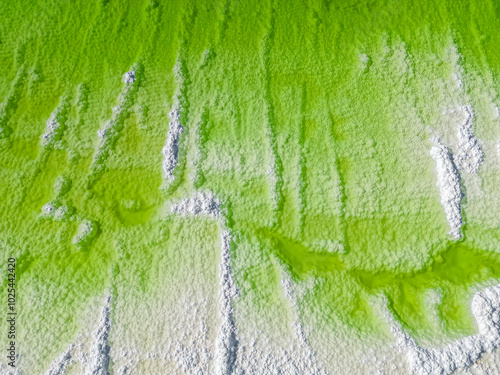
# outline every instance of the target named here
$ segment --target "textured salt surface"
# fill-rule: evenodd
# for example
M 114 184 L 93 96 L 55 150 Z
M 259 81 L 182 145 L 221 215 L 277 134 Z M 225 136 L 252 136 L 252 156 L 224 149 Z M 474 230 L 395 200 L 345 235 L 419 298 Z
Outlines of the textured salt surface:
M 98 138 L 98 144 L 95 151 L 90 169 L 92 171 L 102 168 L 102 164 L 107 156 L 111 148 L 118 137 L 129 111 L 133 104 L 133 96 L 138 86 L 136 82 L 138 73 L 138 67 L 136 64 L 130 71 L 125 73 L 122 78 L 123 86 L 122 90 L 118 98 L 118 104 L 112 110 L 112 118 L 104 123 L 103 127 L 97 132 Z
M 198 192 L 192 197 L 183 199 L 179 204 L 172 205 L 171 212 L 185 216 L 207 216 L 212 218 L 218 222 L 221 229 L 221 250 L 218 276 L 220 284 L 219 297 L 219 316 L 221 323 L 219 327 L 215 344 L 214 374 L 221 375 L 228 375 L 233 373 L 236 361 L 236 357 L 238 346 L 237 334 L 234 320 L 234 311 L 232 305 L 232 300 L 236 298 L 239 293 L 232 275 L 230 249 L 231 235 L 229 231 L 226 227 L 226 221 L 220 209 L 220 202 L 209 192 Z
M 41 135 L 40 139 L 41 141 L 41 145 L 45 147 L 54 147 L 55 142 L 59 140 L 66 127 L 66 113 L 68 109 L 68 101 L 66 97 L 62 97 L 60 102 L 58 106 L 54 111 L 49 118 L 46 123 L 46 128 L 45 133 Z
M 292 313 L 292 318 L 293 320 L 291 324 L 293 330 L 301 348 L 301 354 L 303 355 L 302 364 L 306 366 L 303 370 L 307 370 L 305 373 L 311 374 L 324 375 L 328 374 L 323 369 L 319 368 L 315 354 L 307 341 L 303 326 L 300 322 L 299 314 L 298 313 L 299 309 L 296 298 L 294 295 L 292 285 L 293 281 L 290 277 L 280 280 L 283 287 L 285 297 L 288 301 L 290 305 Z
M 222 323 L 219 329 L 215 345 L 215 374 L 228 375 L 233 373 L 238 345 L 238 341 L 236 335 L 236 330 L 233 314 L 232 300 L 238 296 L 238 291 L 233 278 L 231 268 L 230 245 L 231 237 L 228 230 L 222 230 L 221 235 L 221 257 L 219 267 L 219 278 L 220 282 L 219 301 L 219 316 Z
M 436 163 L 437 185 L 439 191 L 441 203 L 445 211 L 448 222 L 451 229 L 449 233 L 456 239 L 461 238 L 461 234 L 460 229 L 462 225 L 461 208 L 461 204 L 462 194 L 460 184 L 460 178 L 449 151 L 447 147 L 441 144 L 439 138 L 432 138 L 431 140 L 434 144 L 430 151 L 432 157 Z
M 73 244 L 80 247 L 84 246 L 90 242 L 95 237 L 97 230 L 97 225 L 94 221 L 88 220 L 84 220 L 80 225 L 77 232 L 72 241 Z
M 87 367 L 86 375 L 109 375 L 108 368 L 110 361 L 110 348 L 108 344 L 108 338 L 111 327 L 110 306 L 111 297 L 108 296 L 102 309 L 99 325 L 97 329 L 93 334 L 94 342 L 92 350 L 90 354 L 90 363 L 88 369 Z
M 163 160 L 162 165 L 163 173 L 163 177 L 167 184 L 173 182 L 175 178 L 174 173 L 175 168 L 178 162 L 179 144 L 180 137 L 184 130 L 184 129 L 180 122 L 181 116 L 178 107 L 174 106 L 169 115 L 171 120 L 169 124 L 169 129 L 165 145 L 162 149 Z
M 73 348 L 74 350 L 74 346 L 72 343 L 65 352 L 53 362 L 50 368 L 45 374 L 46 375 L 64 375 L 66 371 L 66 369 L 70 363 L 72 359 L 72 355 L 71 355 Z
M 474 114 L 470 105 L 459 108 L 464 114 L 464 119 L 458 126 L 458 132 L 457 132 L 459 143 L 458 145 L 459 151 L 454 157 L 454 163 L 459 170 L 464 170 L 470 173 L 476 173 L 483 160 L 483 153 L 479 143 L 472 130 Z
M 171 112 L 169 113 L 170 119 L 166 142 L 162 150 L 163 159 L 162 166 L 164 183 L 163 187 L 168 188 L 175 179 L 174 171 L 178 163 L 179 155 L 179 149 L 181 141 L 181 134 L 185 131 L 182 122 L 187 118 L 187 95 L 186 78 L 187 72 L 182 59 L 178 58 L 173 70 L 177 85 L 177 88 L 173 100 L 173 106 Z
M 436 375 L 451 374 L 457 370 L 466 368 L 474 363 L 484 354 L 492 351 L 500 346 L 500 284 L 476 293 L 471 304 L 471 309 L 477 323 L 478 334 L 460 339 L 445 347 L 431 348 L 423 348 L 418 345 L 415 340 L 402 330 L 400 326 L 391 318 L 393 325 L 391 329 L 397 340 L 401 350 L 405 353 L 413 372 L 422 375 Z

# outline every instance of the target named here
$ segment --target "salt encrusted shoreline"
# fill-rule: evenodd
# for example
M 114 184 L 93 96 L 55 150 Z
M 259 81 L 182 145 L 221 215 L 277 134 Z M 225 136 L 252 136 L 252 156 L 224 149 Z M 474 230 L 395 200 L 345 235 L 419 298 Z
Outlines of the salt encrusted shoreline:
M 462 236 L 460 229 L 463 224 L 461 214 L 461 203 L 462 195 L 460 183 L 460 177 L 451 155 L 447 147 L 441 144 L 439 138 L 432 138 L 431 140 L 434 144 L 430 151 L 432 157 L 436 163 L 437 185 L 439 191 L 441 203 L 445 211 L 448 222 L 451 229 L 449 233 L 456 239 L 460 239 Z
M 500 347 L 500 284 L 483 290 L 474 295 L 471 305 L 471 310 L 477 322 L 478 334 L 460 339 L 445 347 L 429 348 L 422 348 L 396 323 L 393 317 L 389 317 L 393 324 L 391 329 L 398 343 L 400 349 L 406 356 L 413 373 L 424 375 L 440 375 L 449 374 L 472 365 L 484 354 Z

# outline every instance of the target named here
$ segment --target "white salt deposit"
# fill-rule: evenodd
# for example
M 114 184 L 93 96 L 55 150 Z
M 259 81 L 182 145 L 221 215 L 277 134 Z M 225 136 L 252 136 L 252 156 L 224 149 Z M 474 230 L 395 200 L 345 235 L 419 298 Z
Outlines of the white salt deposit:
M 192 197 L 183 199 L 177 204 L 173 204 L 171 208 L 171 212 L 185 216 L 193 215 L 204 216 L 209 216 L 214 219 L 218 219 L 221 215 L 220 208 L 220 203 L 217 198 L 214 197 L 212 193 L 208 192 L 196 192 Z
M 94 236 L 97 230 L 97 224 L 94 222 L 90 220 L 84 220 L 80 225 L 77 232 L 72 241 L 72 243 L 78 246 L 84 245 L 86 243 Z
M 163 160 L 162 165 L 164 179 L 170 184 L 175 179 L 174 172 L 176 166 L 178 162 L 179 143 L 180 135 L 183 133 L 184 129 L 180 122 L 181 114 L 179 109 L 175 104 L 169 115 L 171 120 L 169 124 L 169 129 L 165 145 L 162 149 Z
M 55 136 L 56 133 L 60 127 L 60 123 L 59 122 L 55 120 L 55 116 L 51 116 L 47 122 L 46 130 L 44 134 L 42 134 L 41 138 L 41 142 L 42 146 L 48 146 L 49 144 L 53 143 Z
M 55 210 L 55 208 L 53 204 L 51 203 L 46 203 L 42 208 L 42 215 L 50 215 L 54 214 Z
M 43 147 L 53 146 L 60 136 L 64 130 L 65 112 L 67 108 L 67 98 L 63 97 L 57 107 L 52 113 L 46 123 L 46 128 L 45 133 L 41 135 L 40 140 Z
M 478 334 L 457 340 L 445 347 L 427 348 L 421 347 L 390 318 L 394 324 L 391 329 L 397 340 L 400 348 L 405 354 L 414 373 L 424 375 L 440 375 L 449 374 L 472 365 L 486 352 L 491 352 L 500 346 L 500 284 L 486 289 L 475 294 L 471 306 L 472 313 L 476 319 L 478 330 Z
M 220 284 L 219 297 L 219 316 L 221 323 L 217 335 L 215 345 L 214 370 L 213 374 L 220 375 L 228 375 L 233 373 L 236 361 L 236 357 L 238 345 L 237 335 L 233 314 L 232 300 L 238 297 L 239 293 L 232 275 L 230 247 L 231 235 L 229 231 L 226 227 L 226 221 L 220 209 L 220 203 L 211 192 L 198 192 L 192 197 L 183 199 L 179 204 L 172 205 L 171 209 L 172 213 L 176 213 L 184 216 L 205 216 L 210 217 L 218 222 L 221 230 L 221 248 L 219 268 L 219 280 Z
M 307 364 L 307 373 L 321 375 L 326 375 L 326 372 L 318 366 L 316 357 L 307 340 L 303 326 L 300 322 L 299 313 L 298 314 L 299 308 L 297 303 L 297 299 L 294 294 L 293 288 L 294 284 L 288 273 L 282 270 L 282 273 L 288 277 L 281 279 L 281 284 L 283 288 L 284 295 L 290 305 L 292 316 L 291 328 L 292 328 L 296 338 L 298 341 L 303 365 Z
M 236 358 L 238 343 L 236 335 L 236 329 L 233 315 L 232 300 L 237 297 L 239 293 L 233 278 L 231 268 L 230 244 L 231 238 L 229 230 L 222 230 L 221 235 L 221 249 L 219 269 L 219 279 L 220 283 L 219 300 L 219 316 L 221 321 L 221 325 L 218 331 L 215 346 L 215 356 L 214 360 L 215 374 L 220 375 L 227 375 L 232 374 Z
M 136 78 L 136 74 L 135 70 L 130 70 L 130 71 L 125 73 L 122 78 L 123 83 L 126 84 L 132 84 L 135 82 Z
M 462 194 L 460 184 L 460 178 L 449 151 L 447 147 L 441 144 L 439 138 L 432 138 L 431 140 L 434 144 L 430 151 L 432 157 L 436 163 L 437 185 L 439 191 L 441 203 L 445 211 L 448 222 L 451 229 L 449 233 L 456 239 L 461 238 L 461 234 L 460 229 L 462 225 L 461 208 L 461 202 Z
M 71 353 L 74 348 L 74 344 L 71 344 L 66 351 L 52 362 L 51 366 L 47 372 L 46 371 L 45 375 L 63 375 L 66 373 L 66 369 L 71 362 L 72 361 L 72 357 Z
M 95 169 L 95 167 L 103 161 L 101 158 L 105 151 L 109 149 L 111 142 L 117 137 L 120 130 L 120 127 L 123 123 L 132 104 L 133 92 L 137 89 L 137 85 L 132 85 L 137 79 L 135 68 L 133 66 L 129 72 L 125 73 L 122 80 L 124 84 L 122 90 L 117 99 L 118 104 L 112 108 L 112 118 L 104 123 L 102 128 L 98 130 L 97 134 L 98 138 L 98 143 L 90 169 Z
M 93 348 L 90 354 L 91 357 L 89 367 L 87 368 L 86 375 L 109 375 L 108 368 L 110 361 L 110 348 L 108 344 L 108 338 L 111 327 L 110 306 L 111 296 L 108 296 L 102 309 L 101 316 L 98 328 L 93 334 L 94 340 Z
M 483 160 L 483 153 L 479 143 L 472 130 L 474 114 L 470 105 L 459 108 L 464 114 L 464 119 L 458 126 L 457 134 L 459 142 L 458 147 L 459 151 L 454 157 L 454 162 L 458 169 L 467 171 L 469 173 L 476 173 Z

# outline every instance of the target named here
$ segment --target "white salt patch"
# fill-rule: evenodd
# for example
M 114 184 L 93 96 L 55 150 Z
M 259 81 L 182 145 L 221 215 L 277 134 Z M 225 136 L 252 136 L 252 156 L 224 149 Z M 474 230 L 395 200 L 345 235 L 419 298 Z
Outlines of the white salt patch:
M 219 267 L 219 278 L 220 282 L 219 301 L 219 315 L 221 323 L 216 340 L 215 347 L 215 356 L 214 360 L 215 366 L 215 373 L 218 375 L 228 375 L 233 373 L 233 368 L 235 363 L 238 343 L 236 335 L 236 329 L 233 316 L 232 300 L 238 296 L 239 292 L 233 279 L 231 267 L 230 244 L 231 238 L 229 230 L 222 230 L 221 235 L 221 255 Z
M 459 143 L 458 145 L 459 151 L 454 157 L 454 162 L 458 169 L 467 171 L 469 173 L 476 173 L 483 160 L 483 153 L 479 143 L 472 130 L 474 114 L 470 105 L 459 108 L 464 114 L 464 119 L 458 126 L 458 132 L 457 132 Z
M 441 203 L 445 211 L 448 222 L 451 229 L 449 233 L 456 239 L 461 238 L 460 229 L 462 225 L 461 208 L 461 201 L 462 195 L 459 175 L 451 156 L 447 147 L 441 144 L 439 138 L 432 138 L 431 140 L 434 144 L 430 151 L 432 157 L 436 163 L 437 185 L 439 190 Z
M 463 84 L 463 83 L 459 75 L 460 74 L 454 73 L 452 75 L 455 80 L 456 83 L 458 88 L 462 88 Z
M 44 134 L 42 134 L 41 138 L 41 142 L 42 146 L 47 146 L 53 143 L 57 132 L 60 127 L 60 123 L 55 119 L 55 116 L 51 116 L 47 122 L 46 130 Z
M 50 203 L 46 203 L 42 208 L 42 215 L 50 215 L 54 214 L 55 210 L 55 207 Z
M 125 73 L 122 80 L 124 84 L 121 92 L 119 95 L 117 100 L 119 104 L 112 108 L 112 118 L 104 123 L 102 128 L 98 130 L 97 135 L 99 139 L 97 148 L 93 158 L 94 159 L 90 167 L 91 170 L 95 168 L 97 164 L 102 163 L 100 158 L 107 149 L 109 149 L 112 139 L 118 135 L 118 130 L 120 129 L 120 125 L 124 122 L 126 115 L 132 104 L 132 94 L 138 87 L 131 84 L 137 79 L 136 75 L 136 71 L 132 68 L 129 72 Z
M 209 192 L 197 192 L 192 197 L 181 200 L 179 204 L 173 204 L 171 208 L 171 212 L 179 214 L 183 216 L 195 215 L 202 216 L 209 216 L 215 219 L 219 218 L 221 216 L 220 207 L 220 202 Z
M 130 71 L 125 73 L 122 78 L 123 83 L 126 84 L 132 84 L 135 82 L 136 78 L 136 74 L 134 70 L 130 70 Z
M 408 361 L 414 373 L 425 375 L 436 375 L 451 374 L 457 370 L 466 368 L 478 360 L 484 353 L 491 352 L 500 346 L 500 284 L 476 293 L 471 304 L 472 313 L 476 319 L 478 330 L 478 334 L 460 339 L 445 347 L 427 348 L 422 348 L 396 324 L 391 329 L 397 340 L 400 348 L 406 355 Z
M 55 210 L 54 215 L 54 220 L 58 220 L 58 221 L 67 219 L 71 215 L 71 211 L 69 207 L 65 205 L 62 205 Z
M 162 161 L 163 176 L 166 181 L 170 183 L 175 179 L 174 170 L 178 162 L 179 142 L 180 135 L 183 133 L 184 129 L 180 123 L 180 119 L 181 115 L 178 107 L 175 105 L 169 115 L 171 119 L 169 125 L 169 129 L 165 146 L 162 148 L 163 162 Z
M 90 364 L 86 371 L 86 375 L 109 375 L 108 368 L 110 361 L 110 348 L 108 344 L 108 338 L 111 327 L 110 308 L 110 304 L 111 296 L 108 296 L 102 309 L 101 313 L 101 317 L 98 328 L 93 334 L 94 340 L 93 348 L 90 354 Z
M 97 230 L 97 224 L 94 222 L 90 220 L 84 220 L 80 225 L 77 232 L 72 241 L 72 243 L 78 246 L 84 244 L 94 236 Z
M 46 375 L 63 375 L 66 373 L 66 369 L 71 362 L 72 358 L 71 354 L 74 347 L 72 343 L 64 353 L 54 360 L 49 369 L 45 374 Z

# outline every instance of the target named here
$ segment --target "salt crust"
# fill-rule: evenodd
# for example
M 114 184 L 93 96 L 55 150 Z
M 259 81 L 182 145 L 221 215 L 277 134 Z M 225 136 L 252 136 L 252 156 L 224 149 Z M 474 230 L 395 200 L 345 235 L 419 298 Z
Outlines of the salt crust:
M 66 98 L 63 97 L 60 104 L 58 106 L 52 113 L 46 123 L 46 128 L 45 133 L 40 136 L 40 142 L 43 147 L 50 147 L 54 145 L 58 138 L 64 130 L 65 125 L 64 122 L 65 112 L 67 107 L 67 103 Z
M 459 175 L 448 148 L 442 144 L 438 138 L 432 138 L 431 140 L 434 144 L 430 151 L 432 158 L 436 161 L 437 186 L 439 190 L 441 203 L 445 211 L 448 222 L 451 229 L 449 233 L 456 239 L 460 239 L 462 236 L 460 230 L 462 225 L 461 208 L 461 201 L 462 195 Z
M 483 160 L 483 153 L 479 143 L 472 131 L 472 128 L 474 115 L 471 104 L 466 106 L 460 107 L 460 109 L 465 115 L 464 120 L 458 125 L 457 134 L 459 142 L 458 147 L 459 151 L 454 157 L 454 163 L 459 170 L 464 170 L 469 173 L 476 173 Z
M 108 369 L 110 362 L 110 348 L 108 344 L 108 339 L 111 327 L 110 306 L 111 296 L 107 296 L 101 311 L 99 322 L 97 328 L 92 335 L 92 345 L 89 352 L 85 353 L 82 349 L 81 345 L 70 344 L 66 350 L 57 358 L 53 361 L 50 367 L 44 375 L 64 375 L 68 367 L 76 363 L 80 363 L 85 369 L 84 375 L 109 375 Z M 79 335 L 76 340 L 80 337 Z
M 94 344 L 91 353 L 90 364 L 87 368 L 86 375 L 109 375 L 108 368 L 110 361 L 110 348 L 108 344 L 108 338 L 111 326 L 110 307 L 111 296 L 108 296 L 102 309 L 99 325 L 93 335 L 94 339 Z
M 478 334 L 457 340 L 445 347 L 427 348 L 420 347 L 413 338 L 403 331 L 393 318 L 389 317 L 393 325 L 391 329 L 399 345 L 400 350 L 405 354 L 413 373 L 424 375 L 439 375 L 450 374 L 460 369 L 464 369 L 470 366 L 484 354 L 500 347 L 500 284 L 483 290 L 474 295 L 471 305 L 471 311 L 477 322 Z
M 320 375 L 326 375 L 326 372 L 318 367 L 316 357 L 315 359 L 315 354 L 312 350 L 306 338 L 303 327 L 299 320 L 298 312 L 299 308 L 297 302 L 297 300 L 293 292 L 293 284 L 292 278 L 288 277 L 281 280 L 285 297 L 288 301 L 290 305 L 292 311 L 293 321 L 291 325 L 296 337 L 299 341 L 299 345 L 303 352 L 304 352 L 307 359 L 306 361 L 308 365 L 308 370 L 311 374 Z
M 207 216 L 212 218 L 218 222 L 221 229 L 221 250 L 218 276 L 220 281 L 219 300 L 219 317 L 221 322 L 216 339 L 215 345 L 214 374 L 219 375 L 228 375 L 233 373 L 236 360 L 236 355 L 238 346 L 237 333 L 234 320 L 234 311 L 232 305 L 232 300 L 238 297 L 239 293 L 232 275 L 231 264 L 230 246 L 231 236 L 230 232 L 227 228 L 226 220 L 220 209 L 220 203 L 211 192 L 196 192 L 193 197 L 183 199 L 179 204 L 172 205 L 171 212 L 185 216 Z
M 94 235 L 97 228 L 96 224 L 93 221 L 89 220 L 84 220 L 80 225 L 77 232 L 72 241 L 72 243 L 78 246 L 83 244 L 88 240 Z
M 98 130 L 97 135 L 99 139 L 99 144 L 94 155 L 93 162 L 90 169 L 94 169 L 103 160 L 99 160 L 103 154 L 110 146 L 110 144 L 120 129 L 120 125 L 124 122 L 124 116 L 130 108 L 132 104 L 131 96 L 136 87 L 134 84 L 137 78 L 135 68 L 132 67 L 130 71 L 125 73 L 122 78 L 123 86 L 122 90 L 118 98 L 118 104 L 112 110 L 113 114 L 111 120 L 106 121 L 101 129 Z
M 61 355 L 54 361 L 49 369 L 45 374 L 46 375 L 64 375 L 66 371 L 66 369 L 70 363 L 72 359 L 72 355 L 71 355 L 74 348 L 74 344 L 71 344 L 65 352 Z
M 165 145 L 162 149 L 163 160 L 162 165 L 164 179 L 169 183 L 173 182 L 175 178 L 174 174 L 174 170 L 178 162 L 179 140 L 180 136 L 184 131 L 184 129 L 180 122 L 181 115 L 179 107 L 174 105 L 173 109 L 169 114 L 171 120 L 169 124 L 169 129 Z

